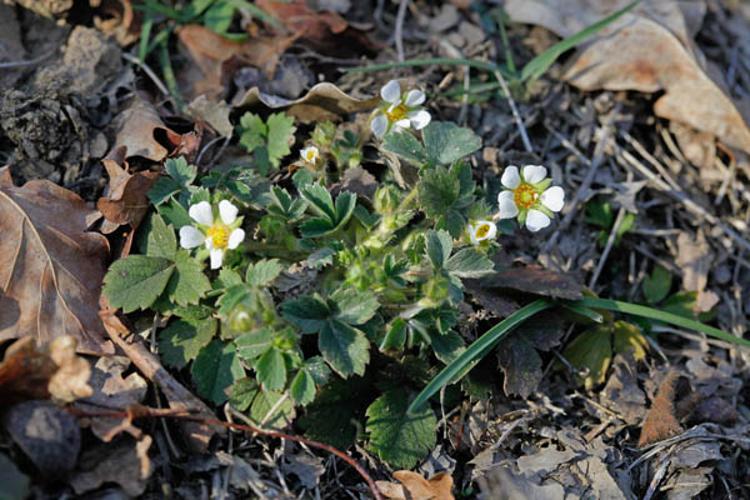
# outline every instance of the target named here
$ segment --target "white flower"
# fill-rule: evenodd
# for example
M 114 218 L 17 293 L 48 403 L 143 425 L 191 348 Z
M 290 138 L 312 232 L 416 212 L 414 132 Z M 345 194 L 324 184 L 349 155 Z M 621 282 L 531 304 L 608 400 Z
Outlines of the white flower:
M 470 223 L 467 228 L 472 245 L 478 245 L 482 242 L 488 240 L 492 240 L 496 237 L 497 231 L 496 225 L 492 221 L 480 220 L 474 223 Z
M 380 93 L 384 103 L 375 113 L 371 122 L 371 130 L 376 137 L 381 138 L 392 128 L 401 129 L 412 128 L 416 130 L 421 130 L 431 122 L 431 114 L 421 106 L 425 101 L 426 97 L 423 91 L 414 89 L 405 94 L 401 94 L 401 89 L 398 80 L 391 80 L 381 88 Z
M 319 151 L 317 147 L 311 145 L 305 148 L 300 151 L 300 155 L 303 161 L 310 164 L 316 164 L 320 156 Z
M 209 202 L 203 201 L 189 207 L 188 215 L 198 224 L 195 226 L 184 226 L 180 228 L 180 246 L 185 249 L 191 249 L 204 244 L 210 253 L 210 269 L 217 269 L 221 267 L 226 249 L 232 250 L 238 247 L 245 237 L 245 231 L 238 227 L 242 224 L 242 218 L 237 218 L 238 208 L 227 200 L 223 200 L 218 204 L 219 219 L 215 220 L 212 206 Z
M 515 166 L 508 166 L 502 174 L 501 181 L 506 190 L 499 192 L 498 199 L 499 219 L 505 219 L 518 217 L 519 223 L 524 224 L 531 232 L 536 232 L 550 225 L 552 216 L 563 208 L 565 194 L 562 188 L 558 186 L 550 187 L 551 179 L 546 178 L 547 170 L 544 166 L 526 165 L 521 171 Z

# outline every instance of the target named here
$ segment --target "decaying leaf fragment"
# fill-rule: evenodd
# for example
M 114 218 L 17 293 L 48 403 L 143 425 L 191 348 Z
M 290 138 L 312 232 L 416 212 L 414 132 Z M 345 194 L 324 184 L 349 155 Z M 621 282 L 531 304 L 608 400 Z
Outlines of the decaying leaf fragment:
M 57 337 L 72 336 L 77 340 L 79 351 L 98 354 L 113 353 L 113 347 L 105 338 L 97 307 L 109 249 L 106 237 L 88 230 L 89 225 L 98 215 L 78 195 L 46 180 L 31 181 L 20 187 L 14 185 L 8 167 L 0 169 L 0 290 L 0 340 L 31 336 L 41 342 L 48 342 Z
M 397 500 L 453 500 L 454 498 L 451 491 L 453 486 L 453 479 L 449 473 L 439 473 L 428 480 L 421 475 L 417 473 L 406 470 L 401 470 L 393 473 L 394 478 L 398 480 L 400 484 L 386 481 L 377 481 L 377 486 L 386 498 Z
M 136 229 L 147 212 L 150 205 L 147 194 L 150 189 L 159 177 L 159 173 L 146 170 L 132 173 L 128 172 L 128 165 L 124 160 L 125 148 L 121 147 L 118 151 L 114 152 L 117 159 L 110 158 L 102 160 L 109 177 L 109 184 L 106 194 L 97 201 L 97 208 L 109 223 L 103 232 L 108 233 L 121 225 L 129 225 Z

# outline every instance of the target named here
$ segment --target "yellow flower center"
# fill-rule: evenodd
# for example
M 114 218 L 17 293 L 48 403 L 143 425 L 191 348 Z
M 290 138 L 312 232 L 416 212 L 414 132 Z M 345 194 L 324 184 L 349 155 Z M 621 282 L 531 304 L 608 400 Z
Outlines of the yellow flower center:
M 490 225 L 488 224 L 483 224 L 476 229 L 476 237 L 477 239 L 481 239 L 486 237 L 490 231 Z
M 394 123 L 403 119 L 407 118 L 409 111 L 405 104 L 402 103 L 386 111 L 386 115 L 390 123 Z
M 305 158 L 307 162 L 313 162 L 315 159 L 316 154 L 314 150 L 308 150 L 305 154 Z
M 227 247 L 230 234 L 230 229 L 226 226 L 222 224 L 215 224 L 207 230 L 207 237 L 211 240 L 213 247 L 219 249 L 223 249 Z
M 522 183 L 514 190 L 514 201 L 517 207 L 525 209 L 529 209 L 536 204 L 539 198 L 539 193 L 530 184 Z

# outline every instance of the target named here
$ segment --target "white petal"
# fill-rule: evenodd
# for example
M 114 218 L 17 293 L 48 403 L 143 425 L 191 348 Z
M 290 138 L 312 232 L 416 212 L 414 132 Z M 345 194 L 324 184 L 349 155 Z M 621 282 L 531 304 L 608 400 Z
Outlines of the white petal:
M 478 245 L 479 241 L 476 235 L 476 231 L 477 227 L 471 224 L 468 227 L 469 237 L 470 235 L 470 240 L 473 245 Z
M 560 186 L 555 186 L 549 188 L 543 192 L 540 199 L 543 205 L 553 212 L 559 212 L 563 208 L 564 202 L 564 191 Z
M 232 250 L 236 249 L 245 238 L 245 234 L 244 230 L 238 228 L 233 231 L 232 232 L 229 237 L 227 247 Z
M 509 189 L 515 189 L 520 184 L 521 180 L 517 166 L 512 165 L 505 168 L 501 178 L 501 182 L 503 186 Z
M 398 128 L 405 129 L 409 128 L 411 124 L 411 122 L 408 118 L 404 118 L 406 119 L 399 120 L 394 123 L 393 126 Z
M 424 103 L 426 99 L 424 92 L 417 90 L 410 90 L 405 100 L 405 104 L 410 107 L 418 106 Z
M 182 226 L 179 231 L 180 237 L 180 246 L 185 249 L 191 249 L 201 245 L 204 242 L 205 238 L 204 234 L 197 229 L 191 226 Z
M 495 224 L 493 222 L 489 221 L 480 221 L 479 225 L 480 227 L 485 225 L 489 225 L 489 229 L 488 233 L 480 240 L 487 240 L 494 239 L 496 236 L 497 232 L 497 228 Z
M 411 122 L 411 126 L 416 130 L 420 130 L 427 126 L 431 122 L 431 117 L 430 113 L 425 110 L 420 110 L 415 113 L 410 113 L 409 116 Z
M 380 113 L 373 118 L 371 122 L 371 130 L 376 137 L 381 138 L 384 136 L 387 131 L 388 127 L 388 119 L 384 114 Z
M 227 200 L 222 200 L 219 204 L 219 211 L 222 222 L 227 225 L 231 225 L 236 221 L 238 212 L 238 208 L 233 204 Z
M 515 218 L 518 215 L 519 211 L 514 201 L 514 192 L 506 190 L 499 193 L 498 198 L 498 212 L 501 219 Z
M 201 224 L 209 226 L 213 224 L 213 214 L 211 204 L 206 201 L 203 201 L 189 207 L 189 215 L 192 219 Z
M 382 87 L 380 93 L 383 100 L 392 104 L 400 102 L 401 92 L 400 85 L 397 80 L 391 80 L 386 84 Z
M 526 227 L 532 232 L 536 232 L 549 226 L 551 222 L 550 218 L 542 212 L 531 208 L 528 212 L 526 219 Z
M 222 266 L 224 253 L 223 249 L 212 249 L 210 252 L 210 265 L 211 269 L 218 269 Z
M 543 181 L 547 174 L 547 169 L 542 166 L 528 165 L 523 167 L 523 177 L 526 182 L 530 184 L 534 184 Z
M 305 162 L 311 163 L 315 163 L 319 156 L 319 151 L 317 147 L 313 146 L 308 146 L 300 151 L 300 155 Z

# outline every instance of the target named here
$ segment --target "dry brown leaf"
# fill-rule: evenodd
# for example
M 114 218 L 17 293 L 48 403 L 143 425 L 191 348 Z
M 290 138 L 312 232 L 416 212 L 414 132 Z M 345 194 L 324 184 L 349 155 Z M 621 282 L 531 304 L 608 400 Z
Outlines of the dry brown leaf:
M 42 342 L 48 342 L 57 337 L 69 335 L 77 339 L 79 351 L 98 354 L 113 353 L 113 347 L 105 338 L 97 307 L 109 249 L 107 239 L 100 234 L 87 231 L 91 221 L 98 216 L 78 195 L 46 180 L 29 181 L 21 187 L 14 186 L 9 169 L 0 168 L 0 247 L 0 340 L 31 336 Z
M 183 81 L 180 88 L 191 89 L 187 91 L 191 98 L 204 94 L 212 100 L 224 95 L 228 70 L 239 65 L 251 65 L 262 69 L 270 79 L 273 75 L 280 55 L 284 53 L 298 37 L 297 35 L 268 37 L 257 36 L 241 42 L 229 40 L 201 25 L 187 25 L 180 28 L 177 32 L 181 47 L 185 49 L 194 66 L 179 75 Z
M 707 65 L 703 56 L 691 39 L 700 26 L 706 7 L 703 1 L 655 0 L 643 0 L 636 9 L 624 15 L 581 48 L 566 71 L 564 78 L 583 90 L 635 90 L 648 93 L 665 92 L 654 104 L 654 112 L 658 116 L 688 125 L 698 130 L 710 133 L 731 146 L 750 152 L 750 131 L 747 118 L 743 116 L 723 90 L 725 86 Z M 625 0 L 602 2 L 591 0 L 508 0 L 504 6 L 514 21 L 542 25 L 562 37 L 569 36 L 629 3 Z
M 106 234 L 121 225 L 130 225 L 133 229 L 137 228 L 147 212 L 150 205 L 147 195 L 150 189 L 159 177 L 159 173 L 148 171 L 142 171 L 131 174 L 127 171 L 127 162 L 124 169 L 119 163 L 124 161 L 124 146 L 114 153 L 119 159 L 110 158 L 102 160 L 109 177 L 109 184 L 106 194 L 97 201 L 97 209 L 101 212 L 105 219 L 111 223 L 107 226 L 109 230 L 102 231 Z
M 261 104 L 270 109 L 284 109 L 287 114 L 295 117 L 303 123 L 310 123 L 328 119 L 337 120 L 340 115 L 365 111 L 373 108 L 379 103 L 379 98 L 359 99 L 349 96 L 333 84 L 326 82 L 315 85 L 303 96 L 295 100 L 291 100 L 263 93 L 256 87 L 250 89 L 243 95 L 236 98 L 232 105 L 236 107 L 248 107 Z
M 136 13 L 133 8 L 130 0 L 89 0 L 90 5 L 95 9 L 94 20 L 94 25 L 108 36 L 113 36 L 121 46 L 129 45 L 139 39 L 141 28 L 141 16 Z
M 674 371 L 670 371 L 660 385 L 655 397 L 643 423 L 638 444 L 639 447 L 643 447 L 681 433 L 683 429 L 676 414 L 675 402 L 677 390 L 677 386 L 680 376 L 678 372 Z
M 706 289 L 708 281 L 708 275 L 714 261 L 714 255 L 709 246 L 702 231 L 698 231 L 695 237 L 686 232 L 681 232 L 678 237 L 676 263 L 683 272 L 682 282 L 684 290 L 697 292 L 696 312 L 705 312 L 711 310 L 719 300 L 718 294 Z
M 394 478 L 398 480 L 400 484 L 386 481 L 377 481 L 377 486 L 386 498 L 397 500 L 453 500 L 454 498 L 451 491 L 453 486 L 453 480 L 450 474 L 446 473 L 440 473 L 427 480 L 420 474 L 406 470 L 401 470 L 393 473 Z
M 76 355 L 76 340 L 72 337 L 58 337 L 48 344 L 39 347 L 32 337 L 25 337 L 14 342 L 6 351 L 4 359 L 0 366 L 0 400 L 5 406 L 27 400 L 51 398 L 56 401 L 66 403 L 90 396 L 93 392 L 88 383 L 91 373 L 90 365 L 86 360 Z
M 536 265 L 526 265 L 528 266 L 510 267 L 502 268 L 488 278 L 480 280 L 482 286 L 490 288 L 500 288 L 516 290 L 550 297 L 574 300 L 581 298 L 583 287 L 577 280 L 568 275 L 545 269 Z

